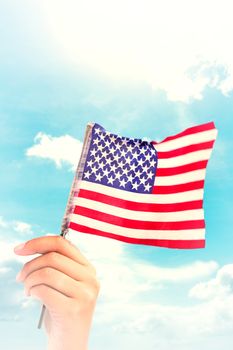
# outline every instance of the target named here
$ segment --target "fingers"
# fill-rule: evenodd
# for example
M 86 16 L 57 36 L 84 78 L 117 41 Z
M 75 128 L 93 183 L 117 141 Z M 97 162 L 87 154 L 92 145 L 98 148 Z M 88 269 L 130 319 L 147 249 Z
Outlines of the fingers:
M 77 281 L 83 281 L 91 283 L 95 275 L 92 270 L 88 267 L 82 265 L 67 257 L 56 252 L 49 252 L 49 253 L 39 256 L 24 264 L 23 268 L 20 272 L 17 277 L 17 281 L 23 282 L 30 274 L 37 270 L 44 268 L 51 268 L 59 271 L 73 279 Z
M 30 295 L 41 301 L 43 301 L 43 303 L 47 308 L 51 310 L 55 307 L 58 312 L 64 312 L 66 308 L 68 308 L 71 302 L 70 298 L 60 293 L 54 289 L 42 284 L 31 287 L 30 291 Z
M 25 279 L 24 284 L 27 295 L 30 295 L 30 289 L 35 286 L 43 284 L 58 291 L 59 292 L 64 295 L 71 298 L 76 298 L 82 289 L 82 283 L 73 279 L 61 272 L 49 267 L 46 267 L 33 272 Z
M 67 240 L 61 236 L 44 236 L 29 240 L 29 241 L 25 242 L 24 246 L 19 248 L 17 247 L 14 248 L 14 252 L 19 255 L 44 254 L 50 252 L 57 252 L 68 257 L 69 258 L 83 265 L 90 265 L 88 261 L 81 253 L 78 248 L 73 245 Z

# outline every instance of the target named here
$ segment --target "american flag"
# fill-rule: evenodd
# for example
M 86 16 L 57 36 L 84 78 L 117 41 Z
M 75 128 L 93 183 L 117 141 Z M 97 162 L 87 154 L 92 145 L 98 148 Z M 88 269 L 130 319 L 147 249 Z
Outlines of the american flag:
M 63 226 L 70 230 L 107 237 L 130 243 L 182 249 L 205 248 L 205 225 L 203 205 L 203 197 L 204 185 L 207 163 L 210 157 L 217 134 L 217 130 L 213 122 L 203 124 L 191 127 L 176 135 L 167 137 L 161 142 L 154 141 L 150 142 L 144 140 L 119 136 L 109 132 L 99 125 L 94 123 L 88 125 L 80 161 L 75 176 L 71 190 Z

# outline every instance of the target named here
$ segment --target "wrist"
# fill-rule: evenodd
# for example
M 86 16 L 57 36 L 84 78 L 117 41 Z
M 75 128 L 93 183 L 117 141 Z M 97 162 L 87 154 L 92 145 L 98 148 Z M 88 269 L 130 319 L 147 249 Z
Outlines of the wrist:
M 50 336 L 48 338 L 47 350 L 88 350 L 88 337 L 77 337 L 77 335 L 71 335 L 67 333 L 68 334 L 58 334 Z

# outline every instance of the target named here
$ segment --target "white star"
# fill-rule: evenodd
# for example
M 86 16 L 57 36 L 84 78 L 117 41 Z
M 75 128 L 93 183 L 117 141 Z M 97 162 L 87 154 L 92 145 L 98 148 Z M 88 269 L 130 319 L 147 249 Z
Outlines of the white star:
M 92 169 L 92 171 L 95 175 L 96 171 L 97 173 L 98 167 L 94 166 Z
M 87 172 L 84 173 L 84 178 L 90 179 L 89 178 L 91 174 L 88 170 Z
M 141 171 L 139 170 L 138 169 L 135 173 L 135 176 L 139 177 L 141 175 Z
M 112 176 L 108 178 L 108 183 L 112 184 L 113 186 L 113 181 L 115 180 Z
M 111 143 L 107 140 L 105 143 L 106 147 L 108 147 L 108 149 Z
M 141 142 L 139 141 L 141 140 L 136 140 L 135 142 L 135 146 L 138 147 L 139 147 Z
M 115 143 L 116 150 L 120 150 L 121 146 L 118 142 L 116 145 Z
M 121 174 L 122 173 L 118 172 L 115 174 L 116 179 L 118 179 L 119 180 L 121 176 Z
M 141 166 L 142 166 L 144 162 L 141 158 L 139 161 L 138 159 L 138 165 Z
M 157 162 L 155 160 L 151 160 L 150 163 L 150 164 L 153 168 Z
M 103 169 L 103 168 L 105 165 L 103 161 L 99 163 L 99 168 L 102 169 Z
M 118 163 L 118 161 L 120 158 L 120 157 L 117 153 L 115 156 L 114 154 L 114 158 Z
M 103 176 L 102 177 L 101 173 L 100 173 L 96 175 L 96 181 L 101 181 L 101 180 Z
M 150 149 L 152 154 L 154 154 L 154 156 L 157 152 L 157 151 L 153 146 L 153 144 L 151 149 Z
M 133 148 L 134 147 L 130 144 L 128 147 L 128 151 L 132 152 Z
M 125 163 L 124 163 L 122 159 L 119 163 L 119 166 L 122 167 L 123 167 Z
M 127 183 L 124 179 L 124 177 L 121 181 L 120 179 L 120 186 L 125 187 L 126 183 Z
M 110 165 L 112 161 L 111 158 L 112 157 L 108 157 L 107 159 L 106 157 L 106 164 Z
M 130 166 L 130 170 L 135 171 L 135 169 L 138 167 L 134 164 L 131 164 Z
M 99 134 L 101 132 L 100 128 L 96 128 L 95 131 L 96 134 Z
M 106 135 L 109 136 L 110 136 L 111 133 L 108 131 L 106 131 Z
M 131 163 L 131 159 L 132 158 L 128 157 L 124 159 L 126 160 L 126 164 L 130 164 Z
M 104 170 L 103 171 L 103 176 L 104 176 L 108 177 L 109 173 L 110 172 L 106 169 Z
M 105 146 L 101 145 L 98 146 L 98 151 L 99 149 L 102 153 L 102 149 L 103 150 Z
M 95 158 L 95 154 L 97 153 L 97 150 L 93 149 L 92 149 L 90 153 L 92 157 L 93 155 Z
M 114 147 L 113 146 L 112 148 L 109 149 L 109 151 L 112 155 L 115 151 Z
M 147 179 L 143 177 L 140 179 L 140 183 L 144 185 L 145 185 L 145 183 Z
M 113 135 L 111 137 L 110 135 L 110 140 L 113 144 L 114 143 L 117 137 Z
M 123 150 L 122 150 L 121 154 L 124 158 L 126 156 L 126 152 Z
M 95 158 L 95 161 L 98 162 L 99 162 L 101 158 L 98 154 Z
M 146 160 L 148 160 L 149 161 L 151 157 L 151 156 L 152 155 L 149 154 L 145 155 Z
M 105 134 L 103 133 L 100 134 L 100 139 L 103 140 L 105 139 Z
M 154 174 L 152 173 L 154 172 L 149 172 L 147 175 L 149 179 L 152 179 Z
M 144 165 L 143 170 L 143 171 L 147 172 L 147 171 L 150 167 L 148 165 Z
M 127 168 L 124 168 L 122 174 L 123 174 L 127 175 L 129 171 Z
M 145 187 L 145 191 L 149 191 L 151 187 L 149 183 L 148 184 L 143 187 Z
M 140 185 L 136 183 L 138 182 L 136 182 L 132 184 L 132 189 L 133 189 L 137 190 L 139 186 Z
M 132 181 L 134 178 L 131 173 L 128 177 L 128 181 L 131 182 L 132 182 Z
M 145 153 L 147 149 L 148 148 L 141 148 L 140 150 L 142 154 L 146 154 Z
M 92 167 L 93 163 L 94 163 L 93 160 L 89 160 L 87 163 L 88 166 L 91 167 Z
M 102 152 L 102 155 L 105 159 L 108 153 L 107 154 L 106 150 Z
M 99 141 L 99 139 L 97 138 L 93 140 L 93 144 L 96 145 L 98 145 Z
M 115 164 L 112 164 L 110 167 L 111 171 L 115 172 L 116 168 L 117 168 Z
M 127 143 L 127 139 L 126 138 L 122 138 L 122 146 L 125 145 L 126 147 Z

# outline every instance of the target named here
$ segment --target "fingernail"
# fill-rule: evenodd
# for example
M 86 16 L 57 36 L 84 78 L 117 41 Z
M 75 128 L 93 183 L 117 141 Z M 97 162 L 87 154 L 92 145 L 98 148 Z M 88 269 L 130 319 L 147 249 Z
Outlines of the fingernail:
M 14 248 L 15 253 L 16 251 L 20 251 L 22 248 L 23 250 L 23 248 L 25 245 L 25 243 L 22 243 L 20 244 L 15 247 Z
M 26 296 L 30 296 L 30 291 L 26 288 L 24 288 L 24 291 Z
M 16 276 L 16 281 L 20 281 L 22 276 L 21 275 L 21 270 Z

